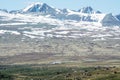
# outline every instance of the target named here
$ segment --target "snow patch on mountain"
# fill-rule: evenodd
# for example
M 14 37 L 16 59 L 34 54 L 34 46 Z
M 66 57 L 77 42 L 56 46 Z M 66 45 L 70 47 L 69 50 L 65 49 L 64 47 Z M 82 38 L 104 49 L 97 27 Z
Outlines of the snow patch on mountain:
M 28 23 L 3 23 L 5 24 L 0 24 L 0 26 L 4 26 L 13 25 L 26 25 Z
M 8 33 L 16 35 L 19 35 L 22 34 L 16 31 L 4 30 L 0 30 L 0 34 L 3 34 Z

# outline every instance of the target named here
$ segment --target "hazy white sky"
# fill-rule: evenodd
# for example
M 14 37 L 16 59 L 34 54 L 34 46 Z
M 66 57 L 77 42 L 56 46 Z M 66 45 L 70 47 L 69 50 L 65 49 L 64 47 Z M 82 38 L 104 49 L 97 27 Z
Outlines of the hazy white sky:
M 33 2 L 38 2 L 47 3 L 49 5 L 53 6 L 57 8 L 63 8 L 61 9 L 66 8 L 74 10 L 77 10 L 83 7 L 90 6 L 94 9 L 96 10 L 100 10 L 101 12 L 108 13 L 120 14 L 120 0 L 0 0 L 0 9 L 15 10 L 23 9 L 24 8 L 29 4 Z

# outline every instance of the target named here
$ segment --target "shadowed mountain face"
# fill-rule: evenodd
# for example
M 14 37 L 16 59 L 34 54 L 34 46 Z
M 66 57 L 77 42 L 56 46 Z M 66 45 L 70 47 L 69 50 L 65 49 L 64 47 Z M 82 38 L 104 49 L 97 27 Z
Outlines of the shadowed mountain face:
M 92 7 L 88 6 L 90 7 L 85 7 L 79 10 L 79 12 L 84 13 L 89 13 L 87 14 L 92 13 L 93 13 L 93 11 Z
M 115 18 L 119 19 L 120 22 L 120 14 L 115 16 L 117 17 Z
M 98 11 L 93 11 L 95 10 L 91 7 L 90 6 L 86 7 L 81 8 L 83 9 L 78 10 L 78 12 L 90 14 L 95 13 L 99 13 L 100 14 L 102 12 Z
M 45 3 L 34 3 L 36 4 L 32 4 L 24 9 L 23 8 L 23 12 L 28 12 L 26 13 L 33 12 L 38 12 L 48 14 L 55 14 L 57 12 L 56 9 L 50 6 Z
M 9 12 L 5 9 L 0 9 L 1 12 L 5 12 L 7 13 Z
M 111 14 L 108 14 L 103 18 L 102 22 L 101 22 L 103 26 L 119 26 L 120 25 L 120 21 Z

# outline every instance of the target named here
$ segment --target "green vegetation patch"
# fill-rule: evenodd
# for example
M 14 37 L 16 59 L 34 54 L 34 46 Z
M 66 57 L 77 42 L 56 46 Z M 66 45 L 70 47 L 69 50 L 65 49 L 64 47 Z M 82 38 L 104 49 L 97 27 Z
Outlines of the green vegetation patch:
M 2 66 L 4 65 L 0 66 L 0 80 L 120 80 L 120 68 L 118 67 L 99 67 L 101 66 L 95 67 L 89 67 L 85 68 L 77 67 L 60 67 L 56 66 L 56 67 L 53 65 L 13 65 L 15 66 L 6 65 Z

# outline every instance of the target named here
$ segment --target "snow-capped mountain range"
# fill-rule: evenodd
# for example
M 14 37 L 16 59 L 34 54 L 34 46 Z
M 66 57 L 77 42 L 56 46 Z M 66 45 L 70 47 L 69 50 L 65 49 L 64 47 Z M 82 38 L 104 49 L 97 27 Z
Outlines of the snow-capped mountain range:
M 95 40 L 102 39 L 106 40 L 105 39 L 104 37 L 108 37 L 107 38 L 112 36 L 116 36 L 116 38 L 119 38 L 120 31 L 119 33 L 120 27 L 120 15 L 114 16 L 111 13 L 109 14 L 102 13 L 101 11 L 94 11 L 94 9 L 89 6 L 78 10 L 78 11 L 67 9 L 59 9 L 50 6 L 45 3 L 41 3 L 37 2 L 30 5 L 23 9 L 19 10 L 13 10 L 8 12 L 7 10 L 1 9 L 0 10 L 0 35 L 2 35 L 2 37 L 5 33 L 14 35 L 20 35 L 25 36 L 30 38 L 34 38 L 55 37 L 62 37 L 67 38 L 65 37 L 74 38 L 78 38 L 88 36 L 93 39 L 97 39 Z M 23 36 L 21 39 L 25 39 Z M 108 32 L 107 32 L 108 30 L 112 30 Z
M 50 16 L 48 17 L 61 20 L 72 20 L 82 22 L 80 21 L 89 22 L 96 22 L 102 24 L 104 26 L 119 26 L 120 24 L 120 20 L 119 16 L 113 16 L 111 13 L 111 15 L 103 13 L 99 11 L 94 11 L 94 9 L 90 7 L 91 6 L 85 7 L 83 8 L 78 10 L 78 11 L 66 9 L 58 9 L 50 6 L 45 3 L 42 3 L 39 2 L 31 4 L 30 5 L 23 9 L 19 10 L 13 10 L 9 12 L 11 14 L 16 14 L 14 13 L 19 14 L 19 13 L 24 14 L 32 14 L 30 13 L 35 14 L 39 15 L 38 14 L 46 16 Z M 7 12 L 8 14 L 8 11 L 6 10 L 0 10 L 0 11 Z M 115 23 L 113 23 L 110 22 L 114 22 Z M 110 24 L 108 23 L 112 23 L 111 24 Z

